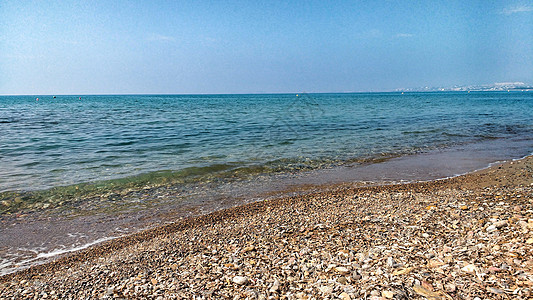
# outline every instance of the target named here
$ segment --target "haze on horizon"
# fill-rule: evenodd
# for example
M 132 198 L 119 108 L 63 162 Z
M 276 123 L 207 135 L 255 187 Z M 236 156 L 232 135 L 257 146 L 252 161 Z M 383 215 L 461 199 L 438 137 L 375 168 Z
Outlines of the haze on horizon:
M 194 1 L 23 1 L 4 0 L 0 4 L 0 94 L 180 94 L 314 92 L 383 91 L 409 87 L 464 85 L 511 81 L 533 83 L 533 3 L 529 1 L 430 1 L 411 2 L 391 1 L 339 1 L 333 4 L 322 1 L 232 1 L 226 2 Z

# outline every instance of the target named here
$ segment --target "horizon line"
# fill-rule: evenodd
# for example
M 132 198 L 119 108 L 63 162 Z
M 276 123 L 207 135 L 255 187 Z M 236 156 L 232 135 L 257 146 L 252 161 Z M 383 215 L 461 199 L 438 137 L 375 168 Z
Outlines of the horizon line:
M 454 93 L 471 92 L 509 92 L 506 90 L 476 90 L 463 90 L 459 91 L 447 90 L 442 91 L 438 90 L 433 90 L 425 91 L 421 90 L 415 91 L 400 90 L 390 91 L 359 91 L 337 92 L 304 92 L 306 91 L 298 92 L 263 92 L 241 93 L 106 93 L 84 94 L 0 94 L 0 96 L 67 96 L 203 96 L 226 95 L 277 95 L 300 94 L 356 94 L 379 93 L 432 93 L 443 93 L 450 92 Z M 520 92 L 533 91 L 533 89 L 513 89 L 512 92 Z

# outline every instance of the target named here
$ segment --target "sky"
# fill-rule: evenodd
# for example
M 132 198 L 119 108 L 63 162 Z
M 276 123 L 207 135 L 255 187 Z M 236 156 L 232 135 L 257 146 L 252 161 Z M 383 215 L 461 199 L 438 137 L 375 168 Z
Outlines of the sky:
M 121 1 L 68 1 L 48 1 L 0 0 L 0 95 L 25 94 L 33 95 L 52 94 L 190 94 L 387 91 L 402 88 L 484 84 L 498 82 L 520 81 L 533 85 L 533 1 L 295 1 Z

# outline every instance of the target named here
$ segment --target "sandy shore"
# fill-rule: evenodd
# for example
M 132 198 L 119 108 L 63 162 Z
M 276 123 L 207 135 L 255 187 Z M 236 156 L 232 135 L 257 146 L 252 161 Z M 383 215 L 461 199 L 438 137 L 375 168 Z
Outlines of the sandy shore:
M 430 182 L 361 188 L 345 186 L 303 196 L 264 201 L 213 213 L 114 240 L 43 265 L 0 277 L 0 299 L 96 299 L 100 298 L 199 299 L 451 299 L 530 299 L 533 295 L 533 156 L 460 177 Z

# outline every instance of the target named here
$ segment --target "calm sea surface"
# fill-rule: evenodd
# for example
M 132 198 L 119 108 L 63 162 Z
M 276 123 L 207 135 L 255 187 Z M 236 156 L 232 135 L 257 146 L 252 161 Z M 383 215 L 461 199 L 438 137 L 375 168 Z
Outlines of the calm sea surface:
M 462 92 L 458 93 L 405 93 L 230 95 L 140 95 L 108 96 L 0 96 L 0 216 L 4 221 L 0 226 L 0 269 L 11 270 L 16 260 L 20 261 L 22 248 L 32 260 L 43 253 L 55 253 L 59 243 L 66 249 L 76 248 L 136 227 L 125 215 L 139 214 L 163 203 L 175 209 L 180 206 L 201 208 L 208 206 L 217 210 L 217 196 L 263 177 L 263 183 L 280 176 L 303 177 L 325 170 L 330 179 L 332 170 L 342 170 L 361 163 L 377 165 L 387 159 L 410 156 L 414 154 L 443 152 L 456 153 L 448 149 L 475 149 L 469 152 L 486 149 L 485 145 L 496 145 L 484 161 L 485 165 L 496 160 L 521 157 L 533 153 L 533 92 Z M 115 226 L 116 232 L 105 231 L 89 234 L 79 223 L 76 232 L 58 232 L 58 236 L 74 235 L 71 243 L 62 239 L 54 240 L 48 231 L 48 244 L 30 236 L 26 244 L 8 244 L 12 235 L 23 234 L 43 225 L 34 220 L 21 221 L 13 228 L 11 218 L 23 212 L 51 216 L 62 222 L 60 215 L 67 212 L 72 219 L 73 214 L 90 215 L 104 225 L 103 216 L 120 215 L 129 220 Z M 143 202 L 152 198 L 149 204 L 133 211 L 131 204 Z M 379 181 L 380 174 L 360 178 Z M 211 191 L 198 196 L 197 187 Z M 88 221 L 79 217 L 76 222 L 83 224 Z M 72 228 L 72 223 L 60 223 L 67 228 Z M 108 201 L 105 207 L 101 204 L 103 197 Z M 382 176 L 391 168 L 380 171 Z M 414 175 L 408 180 L 421 179 Z M 400 175 L 395 180 L 405 179 Z M 81 214 L 85 210 L 93 213 Z
M 49 96 L 15 96 L 0 97 L 0 192 L 41 190 L 53 187 L 128 177 L 156 172 L 155 177 L 182 177 L 221 173 L 225 175 L 239 169 L 244 173 L 267 172 L 314 168 L 355 160 L 373 158 L 385 155 L 405 154 L 428 149 L 488 139 L 520 137 L 529 138 L 533 137 L 533 92 L 504 93 L 341 94 L 232 95 L 186 96 L 99 96 L 60 96 L 55 99 Z

